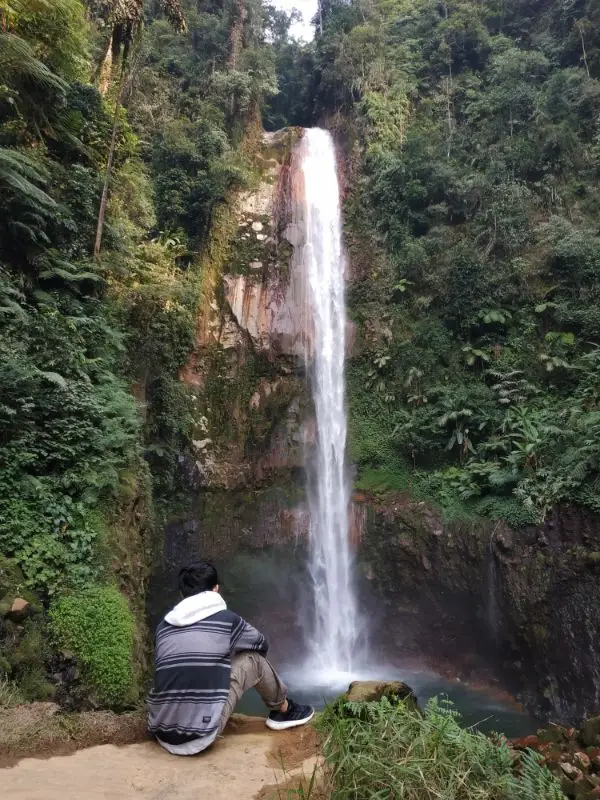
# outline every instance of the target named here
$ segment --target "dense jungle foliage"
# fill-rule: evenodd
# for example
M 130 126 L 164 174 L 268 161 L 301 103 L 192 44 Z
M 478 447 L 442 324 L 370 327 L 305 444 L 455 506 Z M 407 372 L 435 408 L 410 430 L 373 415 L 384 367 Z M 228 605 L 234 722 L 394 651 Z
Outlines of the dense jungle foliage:
M 557 503 L 570 502 L 599 510 L 600 394 L 600 8 L 594 0 L 323 0 L 314 43 L 300 43 L 289 36 L 291 16 L 257 0 L 0 0 L 0 679 L 11 681 L 11 696 L 50 697 L 73 656 L 81 666 L 82 695 L 118 705 L 135 697 L 145 648 L 143 601 L 153 526 L 177 501 L 179 460 L 191 435 L 193 399 L 178 379 L 193 349 L 196 310 L 212 225 L 229 197 L 255 179 L 251 150 L 260 126 L 324 124 L 334 129 L 345 150 L 346 231 L 353 272 L 348 305 L 361 334 L 348 367 L 351 459 L 358 465 L 357 486 L 374 491 L 405 488 L 442 506 L 448 516 L 475 514 L 507 519 L 513 526 L 541 519 Z M 8 613 L 16 595 L 29 600 L 31 613 L 24 622 Z M 102 649 L 90 648 L 90 630 L 101 631 Z
M 359 703 L 347 701 L 342 697 L 325 709 L 317 724 L 324 737 L 322 746 L 325 764 L 325 782 L 330 800 L 377 800 L 390 797 L 400 797 L 404 800 L 473 800 L 561 800 L 564 796 L 558 782 L 531 751 L 523 755 L 516 772 L 514 755 L 503 736 L 488 737 L 476 729 L 461 727 L 460 716 L 448 700 L 431 698 L 422 714 L 403 703 L 391 702 L 385 697 L 378 701 Z
M 352 456 L 360 466 L 359 485 L 367 489 L 406 488 L 443 506 L 448 516 L 474 513 L 506 518 L 513 525 L 541 519 L 555 504 L 569 502 L 599 510 L 600 393 L 600 6 L 592 0 L 448 0 L 388 0 L 333 2 L 324 4 L 324 29 L 314 45 L 313 68 L 294 96 L 307 95 L 311 114 L 329 120 L 346 142 L 349 166 L 346 224 L 355 280 L 350 292 L 350 307 L 361 332 L 361 345 L 349 367 Z M 295 73 L 302 51 L 279 57 L 280 68 Z M 286 107 L 292 117 L 304 111 Z
M 1 0 L 0 9 L 0 570 L 0 629 L 0 682 L 12 681 L 11 695 L 31 699 L 53 695 L 48 673 L 57 675 L 73 655 L 81 665 L 84 693 L 117 705 L 134 698 L 140 667 L 135 651 L 143 652 L 144 593 L 152 523 L 173 498 L 179 452 L 190 430 L 190 401 L 178 380 L 193 345 L 200 259 L 215 209 L 250 179 L 251 167 L 243 142 L 256 125 L 263 95 L 275 87 L 273 58 L 265 44 L 267 29 L 278 15 L 256 2 L 101 0 Z M 10 605 L 17 595 L 29 600 L 33 613 L 24 621 L 10 616 Z

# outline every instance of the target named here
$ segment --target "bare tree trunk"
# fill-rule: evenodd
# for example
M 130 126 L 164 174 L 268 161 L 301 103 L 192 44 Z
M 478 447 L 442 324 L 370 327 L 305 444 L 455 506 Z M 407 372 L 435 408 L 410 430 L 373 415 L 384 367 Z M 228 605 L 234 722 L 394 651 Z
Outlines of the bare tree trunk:
M 124 92 L 127 60 L 128 52 L 128 47 L 125 47 L 123 54 L 121 66 L 121 71 L 117 95 L 115 103 L 115 107 L 111 139 L 108 156 L 104 183 L 99 210 L 93 256 L 95 260 L 99 260 L 103 235 L 112 169 L 114 161 L 122 100 Z
M 451 46 L 449 43 L 448 64 L 448 76 L 446 80 L 446 103 L 447 107 L 446 111 L 448 132 L 447 147 L 447 159 L 450 159 L 453 133 L 452 104 L 453 78 L 452 69 L 452 53 Z M 448 19 L 448 7 L 444 4 L 445 19 Z
M 228 66 L 235 71 L 239 53 L 242 45 L 243 29 L 248 13 L 244 0 L 238 0 L 235 11 L 235 18 L 232 25 L 229 37 L 229 49 Z
M 583 32 L 583 28 L 580 20 L 577 24 L 580 36 L 582 49 L 583 59 L 587 74 L 588 78 L 590 78 L 590 72 L 587 57 Z
M 248 11 L 244 0 L 237 0 L 235 11 L 235 17 L 231 29 L 229 37 L 229 48 L 228 67 L 235 72 L 238 58 L 243 42 L 244 24 L 247 18 Z M 235 109 L 235 94 L 232 92 L 230 100 L 230 114 L 233 116 Z

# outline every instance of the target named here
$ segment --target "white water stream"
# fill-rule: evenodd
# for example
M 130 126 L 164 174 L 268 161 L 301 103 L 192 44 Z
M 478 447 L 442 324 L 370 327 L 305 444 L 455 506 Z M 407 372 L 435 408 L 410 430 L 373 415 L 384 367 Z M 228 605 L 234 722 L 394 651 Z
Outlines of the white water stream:
M 345 258 L 343 249 L 340 198 L 334 146 L 330 134 L 322 129 L 308 129 L 301 140 L 300 165 L 303 181 L 303 202 L 298 205 L 296 223 L 302 231 L 301 268 L 306 287 L 309 318 L 310 342 L 306 353 L 316 417 L 317 433 L 316 451 L 309 467 L 310 546 L 309 565 L 314 603 L 307 637 L 311 654 L 306 670 L 311 680 L 327 684 L 343 682 L 354 675 L 361 628 L 353 580 L 353 561 L 349 538 L 349 513 L 350 491 L 346 473 L 345 457 L 347 426 L 344 375 L 346 313 L 345 306 Z

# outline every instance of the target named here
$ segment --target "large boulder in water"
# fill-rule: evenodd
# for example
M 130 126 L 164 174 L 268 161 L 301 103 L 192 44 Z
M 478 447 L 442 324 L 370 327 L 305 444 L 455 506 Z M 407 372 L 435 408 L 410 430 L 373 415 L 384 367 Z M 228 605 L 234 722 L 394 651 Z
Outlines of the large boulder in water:
M 417 700 L 412 689 L 402 681 L 372 681 L 355 681 L 351 683 L 348 690 L 336 703 L 336 711 L 342 716 L 353 716 L 362 717 L 360 712 L 351 711 L 348 705 L 349 703 L 358 704 L 373 702 L 378 702 L 385 698 L 393 705 L 403 704 L 411 710 L 419 711 Z

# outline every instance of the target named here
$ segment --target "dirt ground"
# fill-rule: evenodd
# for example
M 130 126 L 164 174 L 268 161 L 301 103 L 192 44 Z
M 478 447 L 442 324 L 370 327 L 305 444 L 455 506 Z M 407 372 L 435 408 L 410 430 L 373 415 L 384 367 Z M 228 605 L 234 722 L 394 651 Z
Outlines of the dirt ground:
M 293 790 L 303 783 L 307 786 L 318 765 L 316 732 L 309 726 L 279 733 L 268 731 L 262 719 L 235 716 L 225 736 L 211 748 L 199 756 L 184 758 L 169 755 L 154 742 L 146 741 L 120 746 L 109 744 L 90 746 L 95 736 L 105 740 L 120 718 L 99 718 L 93 713 L 88 720 L 78 719 L 74 739 L 64 737 L 65 719 L 46 708 L 54 727 L 46 725 L 46 729 L 60 731 L 60 735 L 47 735 L 35 752 L 36 757 L 18 757 L 24 750 L 23 740 L 15 752 L 16 732 L 13 732 L 13 754 L 8 756 L 4 746 L 4 764 L 13 764 L 0 769 L 1 796 L 15 800 L 64 800 L 66 793 L 73 800 L 196 800 L 277 800 L 294 796 Z M 130 716 L 120 733 L 122 737 L 141 737 L 139 714 Z M 35 731 L 31 730 L 31 745 L 35 739 Z M 21 734 L 27 726 L 23 719 Z

